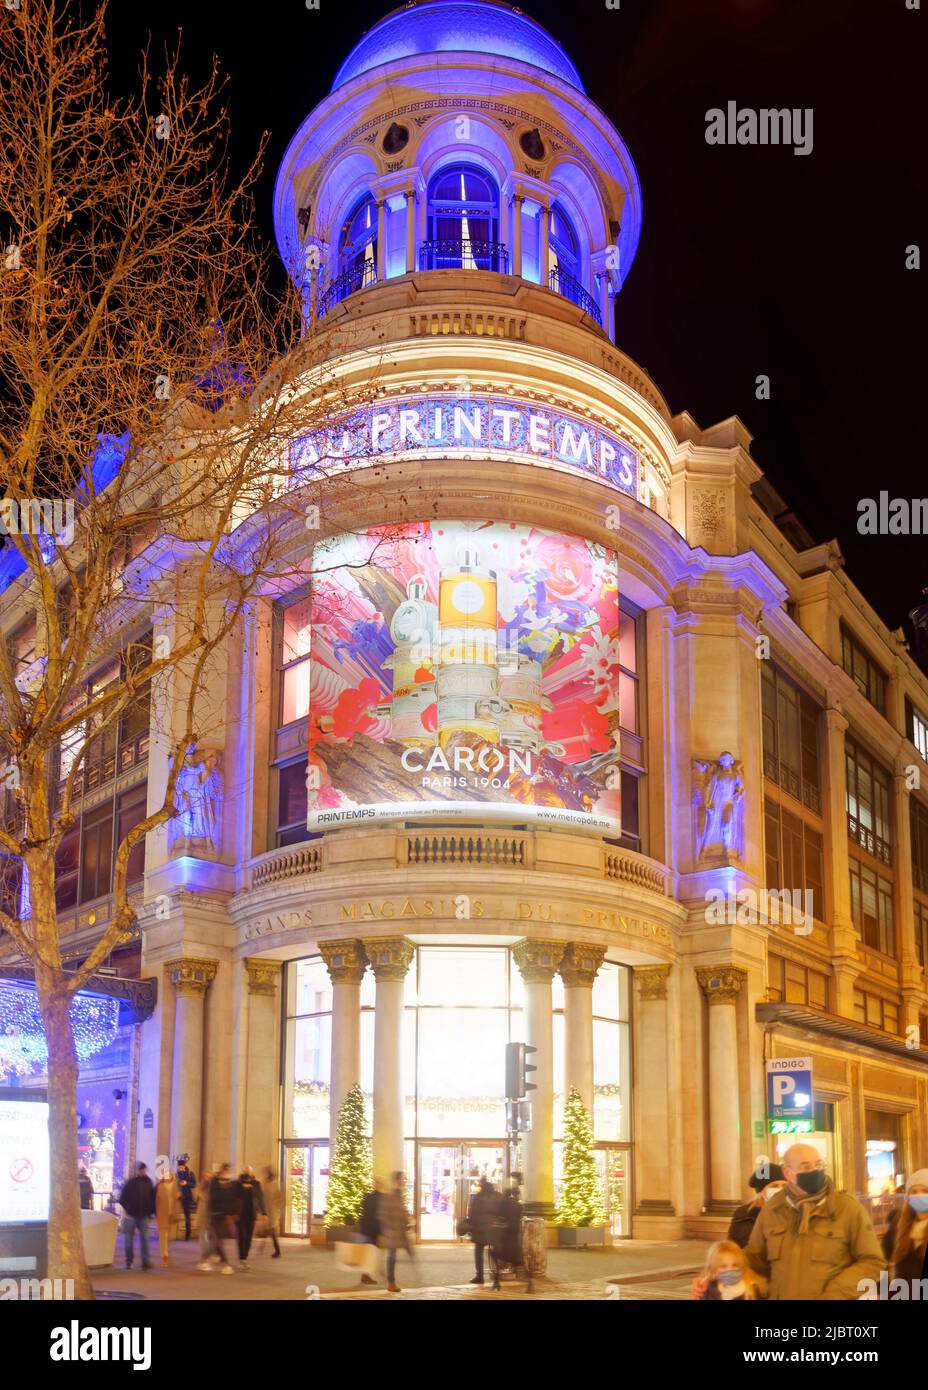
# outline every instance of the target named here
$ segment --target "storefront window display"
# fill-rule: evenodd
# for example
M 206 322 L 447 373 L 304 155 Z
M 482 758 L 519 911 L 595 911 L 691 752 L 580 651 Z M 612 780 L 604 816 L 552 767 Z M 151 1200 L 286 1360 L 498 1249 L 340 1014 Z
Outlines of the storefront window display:
M 481 1175 L 502 1182 L 507 1168 L 504 1079 L 504 1044 L 524 1037 L 522 980 L 508 947 L 473 945 L 419 946 L 406 978 L 402 1045 L 406 1132 L 410 1147 L 410 1197 L 418 1213 L 421 1239 L 453 1239 L 455 1219 Z M 316 957 L 290 963 L 287 972 L 288 1013 L 284 1062 L 284 1169 L 288 1176 L 288 1217 L 293 1233 L 310 1234 L 311 1218 L 321 1219 L 328 1165 L 329 1085 L 331 1062 L 331 987 L 323 960 Z M 627 1163 L 621 1145 L 630 1141 L 628 984 L 626 967 L 605 961 L 594 984 L 594 1123 L 606 1203 L 614 1233 L 625 1234 Z M 372 1113 L 375 980 L 366 970 L 361 987 L 361 1081 L 370 1125 Z M 552 987 L 555 1078 L 563 1074 L 563 984 L 556 975 Z M 555 1082 L 555 1139 L 562 1135 L 563 1083 Z

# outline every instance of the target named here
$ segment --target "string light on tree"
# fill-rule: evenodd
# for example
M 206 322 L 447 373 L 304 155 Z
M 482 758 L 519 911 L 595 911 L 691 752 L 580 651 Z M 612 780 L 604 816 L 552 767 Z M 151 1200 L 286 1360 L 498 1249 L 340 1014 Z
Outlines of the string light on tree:
M 21 1075 L 41 1070 L 48 1061 L 48 1048 L 35 987 L 11 982 L 0 982 L 0 1071 Z M 76 994 L 69 1009 L 78 1061 L 83 1062 L 107 1047 L 114 1040 L 118 1026 L 119 1000 L 88 994 Z
M 339 1111 L 333 1156 L 327 1192 L 326 1226 L 352 1226 L 359 1221 L 363 1198 L 373 1185 L 371 1147 L 366 1132 L 364 1097 L 360 1086 L 356 1083 L 348 1093 Z
M 593 1132 L 591 1118 L 576 1087 L 570 1086 L 564 1112 L 563 1176 L 558 1216 L 560 1224 L 581 1227 L 601 1225 L 606 1222 L 593 1147 Z

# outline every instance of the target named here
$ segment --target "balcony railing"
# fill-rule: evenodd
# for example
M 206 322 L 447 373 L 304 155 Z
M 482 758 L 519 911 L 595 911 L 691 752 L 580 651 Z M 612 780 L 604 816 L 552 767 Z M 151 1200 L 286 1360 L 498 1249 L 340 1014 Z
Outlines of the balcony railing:
M 505 245 L 497 242 L 465 239 L 433 239 L 421 243 L 419 249 L 419 270 L 454 269 L 478 269 L 507 274 L 509 262 L 508 250 Z
M 847 818 L 849 837 L 868 853 L 889 865 L 892 863 L 892 853 L 890 843 L 863 824 L 855 817 L 848 813 Z
M 359 290 L 375 283 L 377 279 L 376 266 L 373 261 L 365 261 L 361 264 L 343 271 L 336 279 L 332 281 L 318 298 L 316 312 L 318 317 L 324 316 L 334 305 Z
M 555 267 L 550 271 L 549 280 L 549 288 L 565 297 L 580 307 L 602 328 L 601 312 L 594 299 L 577 279 L 559 267 Z

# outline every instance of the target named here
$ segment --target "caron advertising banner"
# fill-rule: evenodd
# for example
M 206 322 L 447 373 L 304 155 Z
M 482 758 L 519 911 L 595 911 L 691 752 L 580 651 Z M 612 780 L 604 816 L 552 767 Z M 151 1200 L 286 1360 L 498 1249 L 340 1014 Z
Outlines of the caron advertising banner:
M 308 827 L 315 830 L 395 818 L 464 819 L 571 825 L 618 834 L 620 813 L 618 740 L 619 640 L 617 561 L 614 552 L 575 537 L 511 523 L 440 521 L 352 534 L 318 546 L 312 587 L 309 708 Z

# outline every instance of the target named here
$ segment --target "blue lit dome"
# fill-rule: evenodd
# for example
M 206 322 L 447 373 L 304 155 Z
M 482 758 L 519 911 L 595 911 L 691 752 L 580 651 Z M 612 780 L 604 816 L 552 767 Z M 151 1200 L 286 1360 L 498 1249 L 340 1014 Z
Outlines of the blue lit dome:
M 496 0 L 422 0 L 390 13 L 361 38 L 340 68 L 333 84 L 333 91 L 367 71 L 401 58 L 437 52 L 470 52 L 512 58 L 548 72 L 581 92 L 585 91 L 577 69 L 557 41 L 533 20 L 518 10 Z

